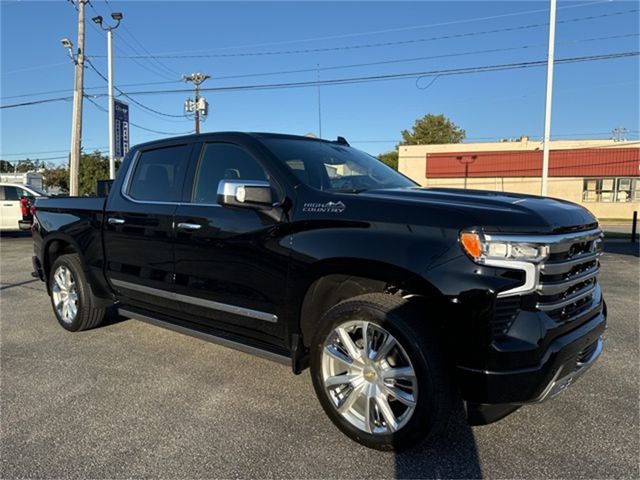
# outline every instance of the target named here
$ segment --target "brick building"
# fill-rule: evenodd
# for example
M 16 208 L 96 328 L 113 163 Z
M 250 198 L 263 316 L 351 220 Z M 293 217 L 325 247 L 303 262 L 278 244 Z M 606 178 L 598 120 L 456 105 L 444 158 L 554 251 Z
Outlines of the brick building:
M 479 189 L 539 195 L 541 190 L 542 144 L 524 137 L 518 141 L 486 143 L 470 143 L 435 145 L 399 146 L 399 171 L 425 186 Z M 569 200 L 583 205 L 601 219 L 629 219 L 634 210 L 640 210 L 640 142 L 615 142 L 611 140 L 553 141 L 550 146 L 548 196 Z

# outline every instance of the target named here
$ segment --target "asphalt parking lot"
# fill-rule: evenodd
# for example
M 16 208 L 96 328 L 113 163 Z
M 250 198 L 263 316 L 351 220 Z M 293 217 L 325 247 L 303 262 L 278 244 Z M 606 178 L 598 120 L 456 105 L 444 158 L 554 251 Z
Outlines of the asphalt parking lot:
M 31 278 L 31 237 L 3 235 L 0 239 L 1 478 L 33 477 L 113 478 L 134 477 L 193 478 L 231 477 L 342 478 L 639 478 L 640 433 L 639 416 L 639 265 L 637 245 L 616 242 L 608 244 L 601 279 L 610 312 L 604 354 L 594 367 L 567 392 L 545 404 L 521 409 L 500 423 L 472 429 L 457 422 L 436 447 L 420 446 L 403 454 L 383 453 L 363 448 L 340 433 L 326 417 L 315 398 L 308 373 L 292 376 L 289 368 L 133 320 L 113 321 L 95 330 L 73 334 L 58 327 L 42 283 Z

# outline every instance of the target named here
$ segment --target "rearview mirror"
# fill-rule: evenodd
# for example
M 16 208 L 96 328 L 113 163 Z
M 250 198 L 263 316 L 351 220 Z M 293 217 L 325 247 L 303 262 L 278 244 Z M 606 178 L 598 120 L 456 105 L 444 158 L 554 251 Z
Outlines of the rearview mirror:
M 271 187 L 268 181 L 248 180 L 230 180 L 226 179 L 220 181 L 218 187 L 218 204 L 223 205 L 241 207 L 271 207 L 273 204 L 273 199 Z

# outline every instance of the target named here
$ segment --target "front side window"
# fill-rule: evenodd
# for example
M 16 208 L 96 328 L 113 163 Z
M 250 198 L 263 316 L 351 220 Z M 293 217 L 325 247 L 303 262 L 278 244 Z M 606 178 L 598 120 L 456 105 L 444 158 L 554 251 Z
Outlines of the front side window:
M 336 192 L 354 192 L 387 188 L 396 188 L 417 186 L 414 182 L 410 180 L 372 156 L 348 146 L 329 142 L 301 139 L 275 138 L 265 138 L 263 142 L 296 176 L 302 183 L 321 190 Z
M 29 193 L 21 188 L 13 186 L 4 186 L 4 196 L 3 200 L 10 201 L 19 201 L 22 196 L 31 196 Z
M 180 200 L 187 163 L 188 145 L 180 145 L 145 151 L 139 157 L 131 180 L 128 193 L 133 199 L 146 201 L 175 202 Z
M 209 204 L 216 204 L 218 187 L 221 180 L 256 180 L 267 181 L 268 177 L 265 171 L 256 159 L 243 149 L 235 145 L 222 143 L 210 143 L 205 145 L 200 159 L 195 178 L 192 199 L 192 203 Z

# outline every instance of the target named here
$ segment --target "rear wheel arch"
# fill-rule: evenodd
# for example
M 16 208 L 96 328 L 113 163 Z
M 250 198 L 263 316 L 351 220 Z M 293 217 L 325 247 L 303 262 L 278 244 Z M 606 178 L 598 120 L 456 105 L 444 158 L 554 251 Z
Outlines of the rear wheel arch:
M 80 255 L 79 251 L 73 243 L 66 239 L 62 238 L 53 238 L 46 243 L 43 249 L 43 269 L 46 277 L 48 278 L 52 266 L 58 257 L 65 254 L 76 254 Z

